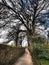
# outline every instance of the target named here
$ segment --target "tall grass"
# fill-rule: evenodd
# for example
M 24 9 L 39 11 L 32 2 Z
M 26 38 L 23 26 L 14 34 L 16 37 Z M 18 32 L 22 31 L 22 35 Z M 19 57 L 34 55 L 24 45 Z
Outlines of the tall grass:
M 48 63 L 49 59 L 49 44 L 48 46 L 47 42 L 43 41 L 45 42 L 41 41 L 43 40 L 33 39 L 32 50 L 32 55 L 34 55 L 36 62 L 37 60 L 38 65 L 41 65 L 39 64 L 44 65 L 49 65 L 49 61 Z M 45 45 L 45 43 L 46 43 L 46 44 Z M 39 63 L 38 64 L 38 62 L 39 62 Z

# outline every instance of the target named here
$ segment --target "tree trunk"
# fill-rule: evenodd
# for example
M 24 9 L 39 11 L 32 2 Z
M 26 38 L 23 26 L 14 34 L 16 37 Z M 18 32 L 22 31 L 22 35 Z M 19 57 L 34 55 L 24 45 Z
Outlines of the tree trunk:
M 31 46 L 32 44 L 32 35 L 28 34 L 27 33 L 28 41 L 28 46 Z
M 15 40 L 16 44 L 17 47 L 18 41 L 18 35 Z
M 17 47 L 18 44 L 18 37 L 19 33 L 17 33 L 16 36 L 15 40 L 16 44 Z

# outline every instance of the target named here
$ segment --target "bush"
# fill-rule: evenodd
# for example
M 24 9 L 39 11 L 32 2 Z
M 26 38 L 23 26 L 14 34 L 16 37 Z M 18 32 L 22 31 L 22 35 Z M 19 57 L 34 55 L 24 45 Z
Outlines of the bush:
M 34 48 L 34 52 L 33 50 L 35 56 L 37 57 L 35 58 L 44 59 L 48 59 L 49 61 L 49 50 L 44 48 L 45 47 L 40 47 L 38 48 Z

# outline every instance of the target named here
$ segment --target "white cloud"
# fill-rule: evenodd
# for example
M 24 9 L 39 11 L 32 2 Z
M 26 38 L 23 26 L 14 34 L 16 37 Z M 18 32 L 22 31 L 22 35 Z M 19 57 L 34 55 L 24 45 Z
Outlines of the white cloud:
M 39 13 L 46 13 L 46 10 L 43 10 Z
M 25 28 L 23 25 L 19 28 L 22 30 L 26 30 L 26 26 Z
M 22 47 L 24 47 L 28 46 L 27 37 L 25 36 L 24 40 L 22 42 Z
M 1 20 L 0 19 L 0 23 L 3 24 L 5 22 Z
M 15 43 L 15 41 L 13 40 L 11 41 L 6 45 L 14 45 Z
M 0 44 L 2 44 L 4 42 L 8 41 L 8 39 L 6 39 L 0 38 Z
M 9 32 L 7 30 L 3 30 L 0 34 L 3 35 L 5 35 Z
M 8 1 L 10 0 L 6 0 L 7 4 L 12 7 L 12 6 L 11 2 Z
M 0 0 L 1 3 L 3 1 L 1 0 Z
M 49 31 L 49 29 L 48 27 L 46 31 Z
M 35 31 L 35 33 L 39 35 L 40 37 L 45 38 L 47 39 L 48 37 L 47 38 L 48 31 L 47 33 L 48 28 L 46 31 L 44 25 L 37 25 Z

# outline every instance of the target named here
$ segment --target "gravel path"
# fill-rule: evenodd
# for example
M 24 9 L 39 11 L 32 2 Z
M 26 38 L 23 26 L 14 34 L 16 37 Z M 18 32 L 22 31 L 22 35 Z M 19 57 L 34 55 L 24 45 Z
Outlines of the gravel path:
M 23 55 L 24 56 L 22 56 L 15 62 L 16 63 L 12 65 L 33 65 L 33 64 L 32 60 L 31 55 L 28 49 L 26 47 L 25 52 Z

